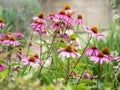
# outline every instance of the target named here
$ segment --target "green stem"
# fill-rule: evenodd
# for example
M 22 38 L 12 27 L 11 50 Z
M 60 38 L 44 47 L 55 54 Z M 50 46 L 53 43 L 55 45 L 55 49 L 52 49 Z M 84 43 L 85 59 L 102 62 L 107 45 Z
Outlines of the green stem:
M 41 66 L 40 71 L 39 69 L 38 77 L 39 77 L 43 67 L 48 58 L 49 58 L 51 50 L 52 50 L 53 46 L 53 44 L 57 35 L 57 34 L 56 32 L 51 43 L 51 45 L 48 52 L 47 56 L 45 60 Z M 52 64 L 52 63 L 51 62 L 51 64 Z
M 67 68 L 66 80 L 65 84 L 67 84 L 69 80 L 69 76 L 70 68 L 70 61 L 68 57 L 68 61 L 67 65 L 68 63 Z
M 102 83 L 102 65 L 100 63 L 100 59 L 99 61 L 98 72 L 99 70 L 98 77 L 99 79 Z
M 42 35 L 40 35 L 40 60 L 42 60 Z
M 30 37 L 30 41 L 28 45 L 27 52 L 27 57 L 28 55 L 28 54 L 31 44 L 34 32 L 33 30 Z
M 85 68 L 81 74 L 80 79 L 79 77 L 76 87 L 77 90 L 78 85 L 80 82 L 80 81 L 82 78 L 84 74 L 84 73 L 86 70 L 89 64 L 89 60 Z
M 83 51 L 81 55 L 76 62 L 70 74 L 71 75 L 79 62 L 84 54 L 89 43 L 92 38 L 92 35 L 91 35 Z

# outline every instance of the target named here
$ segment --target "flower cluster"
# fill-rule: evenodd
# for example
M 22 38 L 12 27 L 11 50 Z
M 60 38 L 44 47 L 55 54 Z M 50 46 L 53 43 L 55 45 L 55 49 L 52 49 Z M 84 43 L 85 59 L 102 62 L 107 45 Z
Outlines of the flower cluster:
M 16 37 L 10 32 L 5 33 L 7 34 L 0 34 L 0 44 L 7 45 L 19 46 L 20 44 L 20 43 L 17 39 L 16 41 L 17 35 Z
M 101 51 L 96 48 L 98 47 L 95 46 L 90 47 L 92 48 L 87 48 L 86 51 L 86 55 L 89 56 L 90 60 L 93 61 L 94 61 L 94 63 L 100 62 L 98 63 L 103 64 L 103 62 L 104 62 L 108 63 L 109 61 L 118 60 L 119 60 L 119 56 L 115 57 L 110 55 L 110 49 L 107 47 L 103 48 Z

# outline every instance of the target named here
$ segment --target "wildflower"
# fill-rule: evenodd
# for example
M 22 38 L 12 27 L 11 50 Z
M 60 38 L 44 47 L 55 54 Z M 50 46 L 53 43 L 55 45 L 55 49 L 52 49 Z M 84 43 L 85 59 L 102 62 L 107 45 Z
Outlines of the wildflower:
M 41 13 L 37 16 L 33 17 L 33 23 L 32 21 L 31 26 L 33 29 L 34 30 L 40 34 L 45 34 L 40 32 L 45 32 L 45 28 L 47 27 L 47 24 L 45 20 L 44 19 L 44 15 L 45 14 Z
M 25 65 L 28 64 L 33 67 L 35 67 L 39 65 L 40 63 L 41 65 L 41 61 L 39 59 L 37 54 L 33 55 L 29 57 L 25 57 L 21 60 L 23 61 Z
M 4 23 L 4 19 L 2 18 L 0 18 L 0 27 L 1 29 L 5 29 L 6 28 L 6 24 Z
M 50 13 L 48 17 L 46 18 L 53 20 L 54 20 L 55 16 L 55 14 L 54 13 Z
M 102 34 L 98 32 L 98 28 L 95 26 L 94 26 L 90 28 L 88 26 L 85 31 L 92 34 L 92 36 L 98 37 L 97 38 L 99 41 L 101 39 L 103 35 Z
M 20 44 L 20 42 L 16 40 L 14 36 L 11 35 L 9 38 L 10 39 L 5 40 L 7 39 L 3 40 L 2 44 L 12 45 L 15 46 L 19 46 Z M 4 38 L 3 37 L 3 39 L 4 39 Z
M 87 79 L 91 79 L 92 76 L 91 73 L 87 72 L 84 73 L 84 78 Z
M 100 62 L 98 63 L 103 64 L 103 62 L 109 63 L 108 62 L 109 60 L 107 56 L 106 58 L 106 54 L 105 56 L 102 52 L 100 52 L 96 55 L 98 56 L 91 56 L 90 59 L 92 61 L 94 61 L 94 63 Z
M 92 46 L 91 48 L 87 48 L 86 51 L 86 55 L 89 56 L 93 55 L 96 56 L 97 55 L 99 51 L 96 46 Z
M 5 66 L 1 64 L 0 65 L 0 71 L 4 70 L 5 68 Z
M 60 53 L 59 56 L 62 57 L 67 57 L 67 58 L 71 56 L 72 57 L 74 58 L 80 55 L 80 54 L 76 52 L 74 48 L 72 46 L 68 45 L 68 47 L 67 45 L 65 49 L 60 49 L 59 48 L 58 53 Z
M 23 38 L 25 36 L 21 33 L 23 32 L 18 32 L 13 35 L 18 38 Z
M 114 61 L 115 60 L 119 61 L 120 60 L 120 56 L 116 55 L 118 56 L 111 56 L 110 53 L 110 49 L 107 47 L 106 47 L 102 49 L 102 54 L 103 52 L 106 56 L 107 57 L 108 57 L 110 61 Z
M 78 14 L 78 16 L 75 22 L 77 24 L 82 24 L 83 22 L 83 18 L 81 14 Z
M 68 4 L 67 3 L 64 7 L 65 12 L 68 13 L 74 14 L 74 13 L 73 9 L 72 11 L 70 5 Z
M 70 36 L 66 33 L 62 34 L 59 34 L 60 37 L 66 39 L 70 38 L 68 37 Z

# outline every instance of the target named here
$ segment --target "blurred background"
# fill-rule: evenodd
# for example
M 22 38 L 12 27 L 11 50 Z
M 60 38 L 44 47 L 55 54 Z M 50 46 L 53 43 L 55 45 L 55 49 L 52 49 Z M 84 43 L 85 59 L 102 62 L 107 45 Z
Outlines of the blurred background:
M 0 0 L 0 17 L 2 17 L 5 19 L 5 23 L 8 25 L 7 30 L 13 31 L 20 31 L 24 33 L 26 36 L 31 31 L 30 22 L 32 21 L 32 17 L 36 15 L 38 15 L 39 12 L 44 12 L 46 17 L 50 12 L 56 13 L 63 8 L 65 4 L 69 4 L 70 5 L 72 10 L 74 10 L 75 13 L 74 18 L 76 18 L 76 16 L 79 12 L 80 13 L 83 15 L 83 19 L 84 19 L 86 25 L 90 26 L 95 25 L 99 26 L 102 30 L 107 30 L 113 22 L 114 21 L 119 24 L 120 20 L 119 15 L 120 17 L 120 0 L 33 0 Z

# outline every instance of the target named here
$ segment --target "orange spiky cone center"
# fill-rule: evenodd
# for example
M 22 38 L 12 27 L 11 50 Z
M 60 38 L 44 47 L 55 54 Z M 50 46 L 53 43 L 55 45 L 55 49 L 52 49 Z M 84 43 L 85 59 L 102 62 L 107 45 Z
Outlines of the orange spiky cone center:
M 96 34 L 98 34 L 98 28 L 95 26 L 94 25 L 91 29 L 91 31 L 95 33 Z
M 3 23 L 4 21 L 4 19 L 2 18 L 0 18 L 0 23 Z
M 35 58 L 39 58 L 38 54 L 35 54 L 34 56 Z
M 72 16 L 72 13 L 68 12 L 67 11 L 67 16 L 70 17 Z
M 98 55 L 98 57 L 102 58 L 104 55 L 102 52 L 99 52 Z
M 55 14 L 54 13 L 50 13 L 49 16 L 55 16 Z
M 42 13 L 41 13 L 37 16 L 42 19 L 44 18 L 44 14 Z
M 66 10 L 70 9 L 70 5 L 68 4 L 67 3 L 64 7 L 65 11 Z
M 67 47 L 66 45 L 65 51 L 72 52 L 75 50 L 71 47 L 73 46 L 68 45 Z
M 93 45 L 91 48 L 93 49 L 97 49 L 97 47 Z
M 65 15 L 65 10 L 62 10 L 58 13 L 61 14 Z
M 11 35 L 11 32 L 8 32 L 5 34 L 10 35 Z
M 35 62 L 35 57 L 34 56 L 30 56 L 28 60 L 31 62 Z
M 102 53 L 108 55 L 110 55 L 110 49 L 107 47 L 106 47 L 102 49 Z
M 78 17 L 76 18 L 81 19 L 83 18 L 81 14 L 78 14 Z
M 15 37 L 14 36 L 10 36 L 9 39 L 10 40 L 15 41 Z

